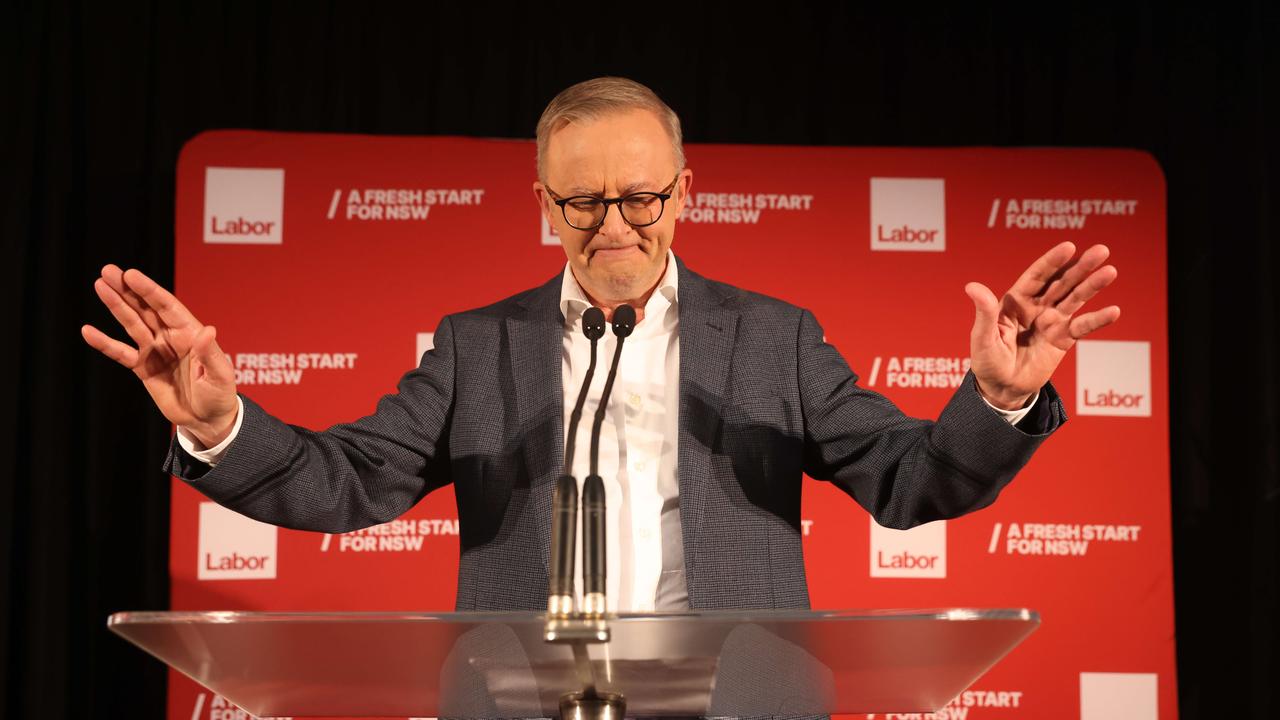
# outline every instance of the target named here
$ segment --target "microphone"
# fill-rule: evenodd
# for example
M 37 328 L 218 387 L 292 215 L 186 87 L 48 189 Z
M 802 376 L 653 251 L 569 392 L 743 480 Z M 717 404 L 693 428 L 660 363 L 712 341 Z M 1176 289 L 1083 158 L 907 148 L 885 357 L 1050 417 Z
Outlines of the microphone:
M 583 614 L 597 616 L 603 615 L 607 609 L 605 599 L 606 586 L 605 491 L 602 478 L 598 475 L 590 475 L 584 482 L 582 495 L 583 517 Z
M 633 307 L 624 304 L 617 307 L 614 311 L 612 325 L 614 333 L 618 340 L 610 369 L 594 419 L 591 440 L 590 475 L 598 475 L 598 462 L 600 433 L 614 381 L 625 338 L 629 336 L 634 328 L 636 320 L 636 313 Z
M 584 482 L 583 491 L 584 530 L 583 547 L 583 612 L 590 615 L 603 615 L 606 610 L 605 591 L 606 577 L 605 490 L 598 469 L 600 433 L 616 375 L 624 341 L 631 334 L 636 322 L 636 313 L 633 307 L 623 304 L 614 309 L 612 325 L 614 333 L 618 340 L 608 376 L 593 420 L 590 454 L 590 474 Z
M 576 480 L 567 472 L 559 477 L 554 491 L 551 546 L 551 563 L 549 579 L 548 616 L 566 617 L 573 613 L 574 599 L 573 579 L 578 503 L 578 492 Z
M 553 500 L 553 513 L 549 583 L 548 615 L 564 617 L 572 614 L 574 601 L 573 581 L 575 548 L 577 533 L 578 495 L 577 483 L 571 472 L 577 431 L 585 401 L 594 373 L 597 361 L 597 342 L 604 334 L 605 319 L 602 310 L 592 306 L 583 313 L 583 332 L 591 342 L 590 362 L 571 417 L 566 444 L 564 472 L 557 480 Z
M 571 474 L 578 426 L 597 363 L 597 342 L 605 333 L 605 320 L 603 312 L 599 308 L 592 306 L 583 313 L 582 322 L 584 335 L 591 341 L 590 362 L 574 408 L 571 415 L 566 444 L 564 468 L 565 474 Z

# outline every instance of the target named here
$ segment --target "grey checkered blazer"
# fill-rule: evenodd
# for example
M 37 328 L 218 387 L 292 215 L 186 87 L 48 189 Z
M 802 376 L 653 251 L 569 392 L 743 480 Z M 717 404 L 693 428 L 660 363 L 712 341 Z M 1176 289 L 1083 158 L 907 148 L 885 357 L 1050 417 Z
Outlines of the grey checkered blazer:
M 856 386 L 856 378 L 810 312 L 781 301 L 705 279 L 679 261 L 680 353 L 678 483 L 689 602 L 693 609 L 809 607 L 800 536 L 801 474 L 834 482 L 885 526 L 902 528 L 975 510 L 991 503 L 1046 436 L 1066 420 L 1061 402 L 1052 386 L 1045 386 L 1034 411 L 1014 428 L 983 403 L 969 374 L 935 423 L 906 417 L 882 395 Z M 174 440 L 164 467 L 216 502 L 256 519 L 284 527 L 338 533 L 396 519 L 434 489 L 452 482 L 459 508 L 461 553 L 456 604 L 458 610 L 545 610 L 553 481 L 562 468 L 562 317 L 559 309 L 560 273 L 543 285 L 483 308 L 444 317 L 434 337 L 435 346 L 369 416 L 319 432 L 285 424 L 245 397 L 242 430 L 215 469 L 191 458 Z

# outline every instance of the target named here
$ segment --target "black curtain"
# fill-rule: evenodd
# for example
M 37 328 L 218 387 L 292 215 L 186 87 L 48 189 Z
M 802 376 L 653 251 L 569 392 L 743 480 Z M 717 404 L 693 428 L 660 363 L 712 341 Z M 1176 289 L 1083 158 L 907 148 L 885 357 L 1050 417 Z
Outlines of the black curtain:
M 208 128 L 529 137 L 542 106 L 560 88 L 600 73 L 627 75 L 656 88 L 683 117 L 688 141 L 825 145 L 1028 145 L 1135 147 L 1153 152 L 1168 182 L 1174 544 L 1180 705 L 1184 717 L 1277 717 L 1280 489 L 1277 477 L 1277 214 L 1276 11 L 1274 3 L 1178 6 L 1157 2 L 1033 10 L 1027 5 L 886 8 L 853 4 L 643 3 L 622 6 L 452 3 L 90 3 L 10 3 L 0 10 L 0 200 L 6 279 L 2 284 L 5 376 L 0 435 L 0 583 L 0 711 L 7 717 L 161 717 L 165 703 L 163 666 L 105 631 L 106 615 L 117 610 L 167 608 L 168 480 L 159 470 L 169 430 L 134 377 L 81 343 L 79 325 L 114 326 L 90 286 L 104 262 L 140 267 L 171 286 L 174 167 L 182 143 Z

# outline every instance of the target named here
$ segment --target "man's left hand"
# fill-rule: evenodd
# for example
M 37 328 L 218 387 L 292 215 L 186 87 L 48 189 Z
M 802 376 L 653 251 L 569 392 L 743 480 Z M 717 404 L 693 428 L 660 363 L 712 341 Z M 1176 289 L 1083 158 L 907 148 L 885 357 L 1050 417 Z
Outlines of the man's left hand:
M 983 284 L 970 281 L 964 289 L 975 305 L 976 317 L 971 336 L 971 365 L 981 393 L 992 405 L 1008 410 L 1020 409 L 1047 382 L 1065 354 L 1078 339 L 1115 321 L 1120 315 L 1120 308 L 1114 305 L 1078 315 L 1077 311 L 1095 295 L 1115 280 L 1118 272 L 1114 266 L 1104 264 L 1110 252 L 1105 245 L 1093 245 L 1076 258 L 1074 244 L 1064 241 L 1035 261 L 1000 300 Z

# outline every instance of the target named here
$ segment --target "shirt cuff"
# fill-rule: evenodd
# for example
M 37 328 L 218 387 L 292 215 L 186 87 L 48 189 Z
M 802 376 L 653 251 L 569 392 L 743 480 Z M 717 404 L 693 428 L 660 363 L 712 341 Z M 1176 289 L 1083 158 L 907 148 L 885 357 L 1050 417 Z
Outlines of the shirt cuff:
M 994 411 L 1003 419 L 1011 425 L 1015 425 L 1021 421 L 1031 410 L 1037 401 L 1039 396 L 1038 390 L 1025 405 L 1020 409 L 1011 411 L 1002 409 L 995 406 L 989 402 L 979 393 L 980 398 Z
M 227 449 L 239 433 L 244 415 L 244 406 L 240 397 L 237 393 L 237 418 L 230 433 L 224 440 L 214 447 L 205 449 L 198 449 L 195 443 L 199 441 L 180 425 L 177 430 L 178 441 L 183 450 L 196 459 L 212 467 L 216 466 Z

